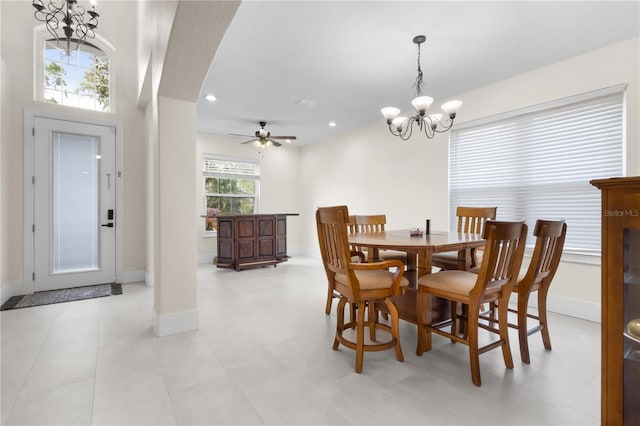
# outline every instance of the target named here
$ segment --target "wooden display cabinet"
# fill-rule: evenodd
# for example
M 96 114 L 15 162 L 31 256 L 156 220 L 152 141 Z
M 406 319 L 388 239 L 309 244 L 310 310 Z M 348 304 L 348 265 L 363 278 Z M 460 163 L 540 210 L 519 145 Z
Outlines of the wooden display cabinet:
M 640 177 L 631 177 L 590 181 L 602 191 L 602 360 L 601 421 L 602 425 L 640 425 Z
M 234 215 L 217 217 L 217 255 L 215 261 L 218 268 L 232 268 L 238 271 L 244 269 L 273 265 L 286 261 L 289 257 L 287 253 L 287 230 L 286 217 L 293 214 L 257 214 L 253 215 Z

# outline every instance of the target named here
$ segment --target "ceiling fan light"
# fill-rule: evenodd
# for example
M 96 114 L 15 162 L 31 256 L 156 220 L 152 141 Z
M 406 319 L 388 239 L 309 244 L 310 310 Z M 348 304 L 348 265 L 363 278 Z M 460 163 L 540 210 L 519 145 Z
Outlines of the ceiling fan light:
M 433 98 L 432 98 L 428 96 L 421 96 L 414 98 L 411 102 L 412 106 L 413 105 L 417 112 L 423 115 L 433 102 Z
M 381 109 L 381 112 L 383 116 L 387 122 L 387 124 L 391 124 L 392 121 L 400 114 L 400 110 L 398 108 L 392 107 L 386 107 Z
M 462 101 L 458 100 L 453 100 L 445 103 L 441 106 L 442 110 L 444 110 L 449 116 L 454 115 L 454 117 L 460 108 L 462 104 Z

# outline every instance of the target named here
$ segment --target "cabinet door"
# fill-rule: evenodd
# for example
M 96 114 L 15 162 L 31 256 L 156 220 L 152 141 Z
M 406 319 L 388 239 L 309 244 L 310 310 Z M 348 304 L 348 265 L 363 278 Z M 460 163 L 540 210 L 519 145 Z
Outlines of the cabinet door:
M 635 340 L 634 335 L 640 327 L 640 191 L 616 189 L 607 191 L 603 205 L 604 226 L 603 231 L 603 282 L 602 297 L 603 315 L 602 322 L 603 408 L 603 421 L 608 424 L 633 425 L 640 424 L 640 336 Z
M 231 263 L 234 259 L 234 220 L 231 218 L 217 217 L 217 245 L 218 249 L 217 256 L 219 263 Z
M 280 258 L 287 257 L 287 233 L 286 216 L 277 216 L 276 219 L 276 257 Z
M 258 233 L 257 243 L 258 249 L 258 258 L 261 259 L 268 258 L 273 259 L 275 255 L 275 216 L 258 216 L 257 219 L 259 232 Z
M 254 259 L 257 257 L 256 244 L 256 221 L 254 217 L 238 217 L 236 220 L 236 262 L 249 261 Z

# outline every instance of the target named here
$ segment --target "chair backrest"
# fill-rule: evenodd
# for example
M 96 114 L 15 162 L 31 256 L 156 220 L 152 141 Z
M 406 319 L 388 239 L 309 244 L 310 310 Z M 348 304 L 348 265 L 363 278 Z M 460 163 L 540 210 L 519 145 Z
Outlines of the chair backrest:
M 377 215 L 355 215 L 354 217 L 356 232 L 380 232 L 385 230 L 386 219 L 386 215 L 382 214 Z
M 464 233 L 483 234 L 485 224 L 487 220 L 495 220 L 496 216 L 497 207 L 457 207 L 456 214 L 458 221 L 457 232 Z
M 347 264 L 351 261 L 347 230 L 349 218 L 348 210 L 347 206 L 334 206 L 330 207 L 321 207 L 316 210 L 316 220 L 318 237 L 320 249 L 324 265 L 328 276 L 338 273 L 346 273 Z
M 551 282 L 559 264 L 563 249 L 566 235 L 567 226 L 563 220 L 558 221 L 538 220 L 537 219 L 533 233 L 536 238 L 536 242 L 528 269 L 523 281 L 528 287 L 535 283 L 545 282 L 547 286 Z
M 357 232 L 356 224 L 354 215 L 349 215 L 348 218 L 347 229 L 349 234 L 353 234 Z
M 475 286 L 471 293 L 479 297 L 486 293 L 502 290 L 506 294 L 510 294 L 518 277 L 524 252 L 527 232 L 527 225 L 522 222 L 486 221 L 483 237 L 486 241 L 482 263 Z

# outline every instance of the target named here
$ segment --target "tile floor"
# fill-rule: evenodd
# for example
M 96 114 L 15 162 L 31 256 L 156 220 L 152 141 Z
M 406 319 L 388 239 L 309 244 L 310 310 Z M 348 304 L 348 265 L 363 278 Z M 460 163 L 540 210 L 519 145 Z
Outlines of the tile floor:
M 285 424 L 438 425 L 599 425 L 600 405 L 600 325 L 552 313 L 550 320 L 553 351 L 545 352 L 538 334 L 531 339 L 531 365 L 522 365 L 513 333 L 514 370 L 505 370 L 499 349 L 481 355 L 482 388 L 471 384 L 466 347 L 434 335 L 433 350 L 419 358 L 415 354 L 416 331 L 413 325 L 401 322 L 401 341 L 406 362 L 397 362 L 392 350 L 365 354 L 363 375 L 354 373 L 354 352 L 343 347 L 332 351 L 335 315 L 324 315 L 326 283 L 320 259 L 299 256 L 279 266 L 238 272 L 201 264 L 198 268 L 200 330 L 157 339 L 151 329 L 153 290 L 141 283 L 123 285 L 124 295 L 76 302 L 1 312 L 1 423 L 8 425 L 39 424 L 56 425 L 196 425 Z

